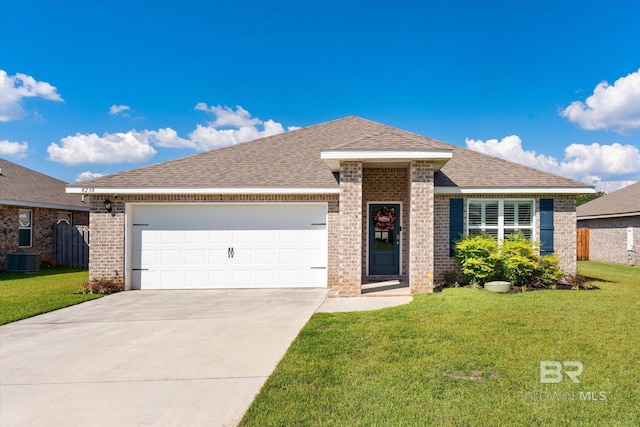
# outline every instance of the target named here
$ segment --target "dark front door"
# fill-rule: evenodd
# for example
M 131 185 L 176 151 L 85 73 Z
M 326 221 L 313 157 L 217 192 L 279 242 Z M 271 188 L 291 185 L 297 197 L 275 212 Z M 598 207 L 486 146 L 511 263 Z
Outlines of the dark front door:
M 369 209 L 369 275 L 396 275 L 400 274 L 399 266 L 400 264 L 400 227 L 401 221 L 399 204 L 370 204 Z

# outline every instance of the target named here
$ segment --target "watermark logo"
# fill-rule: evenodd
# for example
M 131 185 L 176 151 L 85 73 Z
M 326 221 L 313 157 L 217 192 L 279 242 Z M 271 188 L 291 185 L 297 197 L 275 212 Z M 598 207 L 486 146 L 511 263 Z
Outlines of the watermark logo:
M 541 388 L 539 390 L 519 391 L 517 395 L 518 400 L 525 401 L 534 401 L 538 402 L 551 401 L 607 401 L 606 391 L 580 390 L 575 391 L 563 390 L 558 390 L 554 388 Z M 575 384 L 581 384 L 579 377 L 583 374 L 584 366 L 580 361 L 541 361 L 539 367 L 539 382 L 542 384 L 557 384 L 566 379 Z
M 540 383 L 546 384 L 553 383 L 560 383 L 563 379 L 563 372 L 569 379 L 575 383 L 580 383 L 579 377 L 582 373 L 584 369 L 583 364 L 577 361 L 567 361 L 563 362 L 555 361 L 540 361 Z

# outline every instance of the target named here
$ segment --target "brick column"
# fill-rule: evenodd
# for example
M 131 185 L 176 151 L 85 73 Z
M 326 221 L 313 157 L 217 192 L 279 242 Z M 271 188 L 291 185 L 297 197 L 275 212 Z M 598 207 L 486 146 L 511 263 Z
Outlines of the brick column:
M 433 164 L 423 161 L 413 161 L 410 166 L 410 204 L 409 215 L 410 227 L 409 282 L 412 293 L 433 292 L 434 244 L 434 179 Z
M 110 278 L 117 276 L 124 278 L 124 229 L 125 219 L 123 202 L 116 201 L 111 197 L 92 197 L 90 219 L 90 240 L 91 248 L 89 254 L 89 273 L 90 279 L 98 279 L 103 277 Z M 110 214 L 104 209 L 103 202 L 104 198 L 109 198 L 112 202 L 113 210 Z M 128 288 L 131 284 L 125 284 Z
M 339 215 L 340 219 L 339 240 L 339 279 L 338 296 L 357 296 L 361 294 L 362 234 L 362 162 L 341 162 L 340 173 Z

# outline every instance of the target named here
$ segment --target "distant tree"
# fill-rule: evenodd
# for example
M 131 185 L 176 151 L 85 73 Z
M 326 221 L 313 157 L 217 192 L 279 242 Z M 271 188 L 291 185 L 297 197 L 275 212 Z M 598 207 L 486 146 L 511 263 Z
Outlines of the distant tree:
M 605 193 L 601 191 L 599 191 L 595 193 L 578 195 L 576 199 L 576 205 L 579 206 L 588 202 L 592 200 L 596 199 L 605 195 Z

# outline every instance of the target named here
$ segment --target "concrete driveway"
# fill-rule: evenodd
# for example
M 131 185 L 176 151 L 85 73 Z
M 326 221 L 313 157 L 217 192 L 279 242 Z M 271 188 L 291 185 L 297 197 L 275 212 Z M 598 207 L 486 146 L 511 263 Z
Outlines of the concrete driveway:
M 327 290 L 274 290 L 133 291 L 121 293 L 0 327 L 0 425 L 4 427 L 19 426 L 209 426 L 236 425 L 301 328 L 325 300 Z

